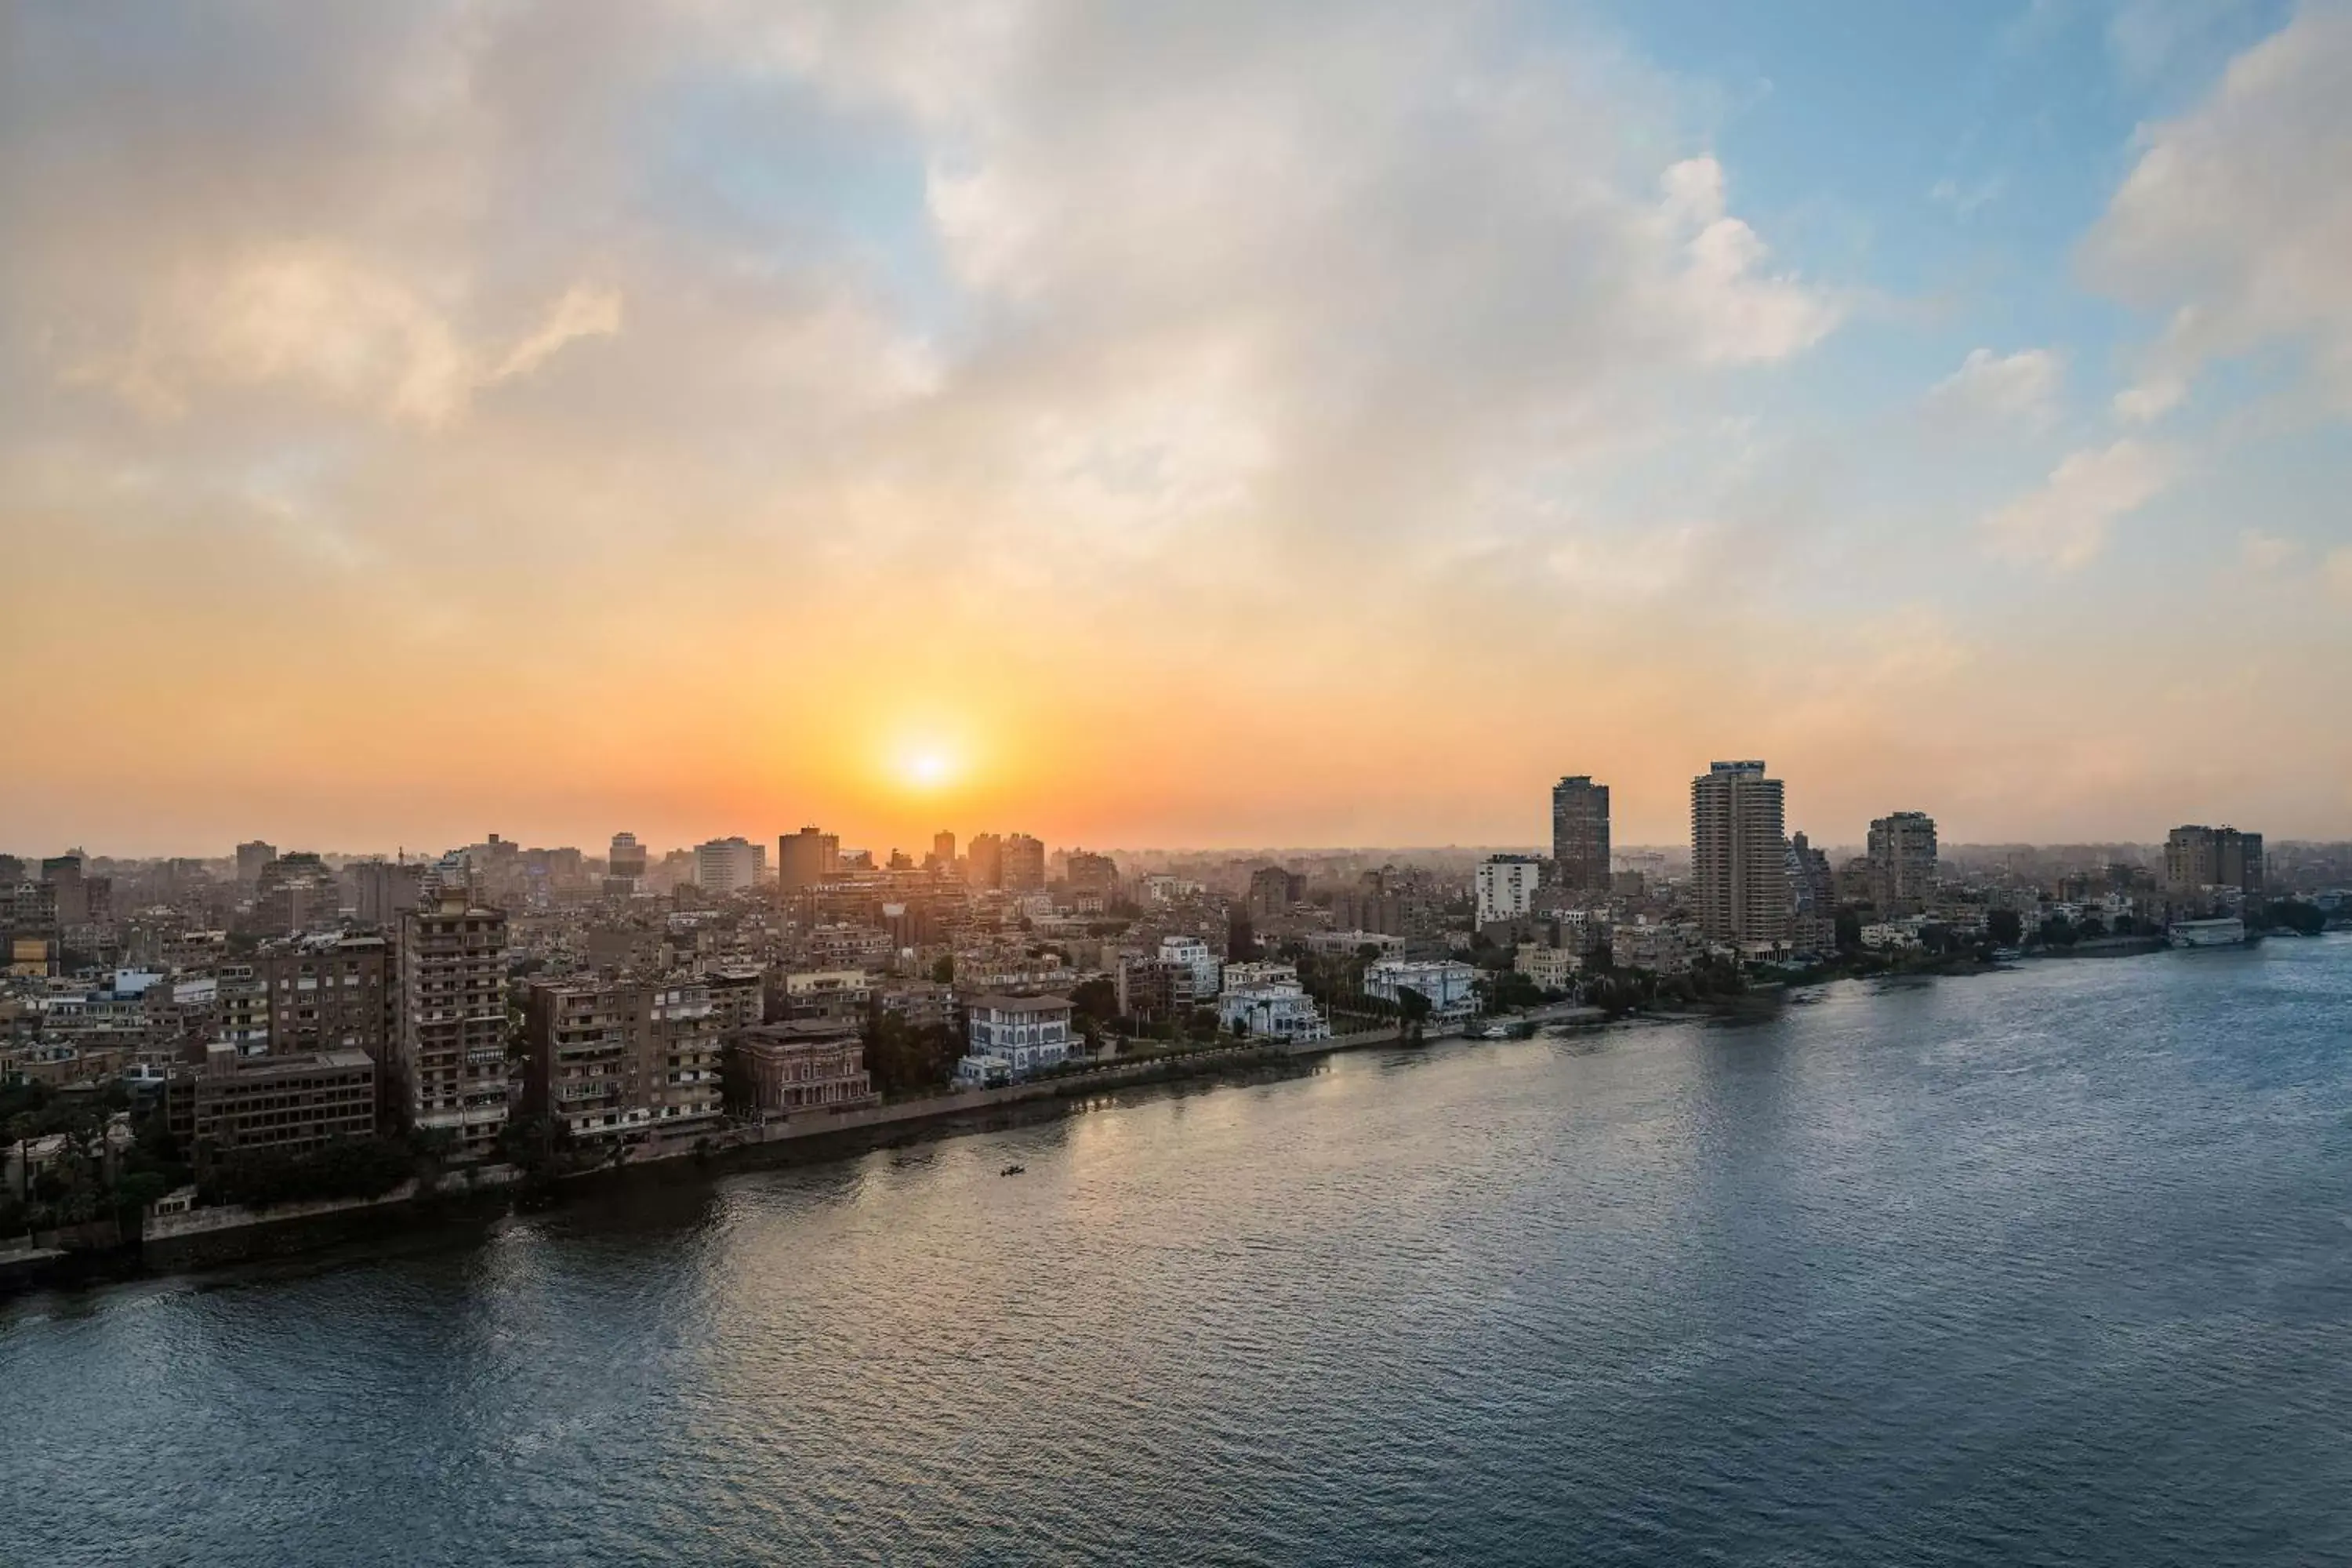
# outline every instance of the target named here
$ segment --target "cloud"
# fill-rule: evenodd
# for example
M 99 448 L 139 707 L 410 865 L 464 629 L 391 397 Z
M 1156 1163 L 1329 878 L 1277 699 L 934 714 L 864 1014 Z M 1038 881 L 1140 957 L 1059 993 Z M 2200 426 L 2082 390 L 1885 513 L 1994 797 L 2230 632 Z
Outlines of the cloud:
M 2336 548 L 2326 556 L 2323 564 L 2323 577 L 2333 597 L 2340 604 L 2352 607 L 2352 546 Z
M 2299 548 L 2294 541 L 2258 530 L 2248 530 L 2241 535 L 2241 557 L 2245 565 L 2253 571 L 2265 573 L 2276 571 L 2294 557 Z
M 2078 451 L 2062 460 L 2041 489 L 1990 514 L 1982 522 L 1995 554 L 2065 571 L 2080 568 L 2103 551 L 2113 522 L 2151 501 L 2170 484 L 2178 466 L 2168 452 L 2125 439 L 2105 448 Z
M 2031 426 L 2045 426 L 2055 417 L 2057 399 L 2064 380 L 2065 362 L 2060 353 L 2047 349 L 2027 349 L 2002 357 L 1983 347 L 1969 352 L 1959 370 L 1930 390 L 1927 401 L 1930 410 L 1966 418 L 2014 421 Z
M 1979 210 L 2000 197 L 2006 191 L 2005 176 L 1995 174 L 1987 176 L 1966 186 L 1948 177 L 1940 180 L 1930 189 L 1929 196 L 1932 201 L 1950 208 L 1956 216 L 1964 221 L 1970 217 Z
M 266 245 L 207 275 L 180 277 L 144 300 L 135 340 L 61 369 L 68 384 L 103 386 L 145 415 L 181 419 L 210 391 L 289 383 L 331 402 L 373 410 L 394 420 L 436 428 L 461 416 L 478 389 L 528 374 L 570 342 L 617 332 L 621 300 L 616 291 L 575 283 L 549 307 L 541 321 L 504 353 L 466 337 L 449 313 L 401 275 L 338 247 L 320 243 Z
M 2337 413 L 2352 413 L 2352 98 L 2342 88 L 2352 76 L 2352 7 L 2331 0 L 2305 6 L 2284 28 L 2233 59 L 2218 86 L 2191 112 L 2145 130 L 2138 159 L 2084 247 L 2084 265 L 2093 279 L 2130 303 L 2165 313 L 2168 325 L 2145 355 L 2137 384 L 2116 401 L 2119 416 L 2144 421 L 2179 405 L 2203 365 L 2282 342 L 2305 350 L 2317 386 Z
M 2113 400 L 2113 411 L 2120 421 L 2136 424 L 2150 423 L 2186 403 L 2189 394 L 2188 383 L 2179 374 L 2162 374 L 2154 379 L 2127 387 L 2117 393 Z
M 541 363 L 571 342 L 591 338 L 613 336 L 622 329 L 622 299 L 617 290 L 575 284 L 554 303 L 542 323 L 509 351 L 486 378 L 492 383 L 529 374 Z

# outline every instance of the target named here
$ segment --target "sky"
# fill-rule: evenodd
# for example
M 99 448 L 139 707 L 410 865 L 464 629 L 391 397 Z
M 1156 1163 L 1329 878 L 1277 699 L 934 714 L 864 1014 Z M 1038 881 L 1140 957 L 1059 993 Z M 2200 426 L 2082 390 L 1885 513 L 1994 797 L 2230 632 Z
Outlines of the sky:
M 0 0 L 0 847 L 218 855 L 242 837 L 332 850 L 515 839 L 595 847 L 624 827 L 656 847 L 820 824 L 877 848 L 985 828 L 1092 846 L 1537 844 L 1561 773 L 1611 783 L 1621 843 L 1684 837 L 1689 778 L 1714 758 L 1762 757 L 1788 782 L 1790 828 L 1844 844 L 1888 810 L 1929 810 L 1948 841 L 2155 840 L 2179 821 L 2231 822 L 2283 838 L 2352 836 L 2352 3 L 2252 0 L 1694 0 L 1085 3 L 1068 0 L 429 0 L 400 6 Z

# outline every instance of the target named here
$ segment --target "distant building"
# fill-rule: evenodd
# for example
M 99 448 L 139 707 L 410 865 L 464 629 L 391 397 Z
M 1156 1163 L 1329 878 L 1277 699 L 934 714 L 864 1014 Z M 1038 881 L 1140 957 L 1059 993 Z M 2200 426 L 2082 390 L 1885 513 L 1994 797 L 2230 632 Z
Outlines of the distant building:
M 236 845 L 235 852 L 237 881 L 249 887 L 257 880 L 263 868 L 278 857 L 276 847 L 258 839 Z
M 955 1016 L 955 997 L 950 985 L 927 981 L 898 980 L 888 983 L 874 992 L 874 1004 L 883 1013 L 896 1017 L 910 1028 L 952 1027 Z
M 1117 893 L 1118 868 L 1111 856 L 1075 849 L 1068 857 L 1066 870 L 1067 884 L 1074 898 L 1099 898 L 1107 900 Z
M 2244 832 L 2227 826 L 2182 826 L 2168 834 L 2165 853 L 2166 879 L 2168 892 L 2190 897 L 2207 889 L 2229 889 L 2246 896 L 2260 897 L 2265 886 L 2265 865 L 2263 835 Z
M 1158 963 L 1183 973 L 1177 1005 L 1205 1003 L 1221 990 L 1222 961 L 1201 937 L 1179 934 L 1163 936 L 1159 945 Z
M 398 948 L 397 1028 L 392 1053 L 392 1086 L 385 1096 L 397 1121 L 421 1131 L 447 1132 L 461 1157 L 487 1154 L 508 1119 L 509 1081 L 506 997 L 507 918 L 501 910 L 470 906 L 453 889 L 429 907 L 409 911 L 402 918 Z
M 1307 932 L 1299 939 L 1309 952 L 1320 956 L 1349 956 L 1360 954 L 1365 948 L 1371 948 L 1373 957 L 1401 957 L 1406 944 L 1402 935 L 1362 930 L 1336 930 Z
M 1537 943 L 1519 943 L 1513 966 L 1519 973 L 1528 976 L 1535 984 L 1547 990 L 1567 990 L 1575 984 L 1583 966 L 1583 958 L 1580 951 Z
M 951 870 L 956 864 L 957 851 L 956 835 L 950 831 L 942 830 L 935 834 L 930 858 L 932 864 L 940 869 Z
M 827 1021 L 856 1023 L 864 1018 L 873 992 L 863 968 L 845 968 L 818 971 L 771 971 L 768 975 L 766 1023 Z
M 265 865 L 256 882 L 249 930 L 269 935 L 295 935 L 334 924 L 341 910 L 341 882 L 319 854 L 311 852 L 287 852 Z
M 717 896 L 749 891 L 757 887 L 765 872 L 765 846 L 752 844 L 740 836 L 703 842 L 695 850 L 695 881 L 705 892 Z
M 1399 1005 L 1404 991 L 1417 991 L 1430 1002 L 1430 1022 L 1451 1023 L 1465 1019 L 1475 1012 L 1476 1002 L 1475 985 L 1478 972 L 1473 965 L 1454 960 L 1410 960 L 1399 958 L 1380 960 L 1367 965 L 1361 987 L 1365 995 Z
M 1618 925 L 1612 932 L 1611 944 L 1612 966 L 1620 970 L 1639 969 L 1658 974 L 1685 974 L 1709 951 L 1707 939 L 1696 923 L 1677 921 L 1665 923 L 1630 923 Z
M 863 1044 L 855 1024 L 816 1021 L 762 1025 L 748 1029 L 729 1042 L 748 1085 L 752 1110 L 768 1116 L 784 1116 L 818 1110 L 839 1112 L 867 1108 L 879 1102 L 863 1061 Z
M 997 889 L 1003 885 L 1003 839 L 992 832 L 973 835 L 969 844 L 967 854 L 967 882 L 975 890 Z
M 1254 918 L 1273 919 L 1285 914 L 1304 898 L 1306 878 L 1279 866 L 1268 865 L 1256 868 L 1251 876 L 1245 899 L 1247 910 Z
M 1476 868 L 1475 882 L 1477 923 L 1482 927 L 1493 922 L 1524 919 L 1531 914 L 1542 865 L 1537 856 L 1500 854 L 1491 856 Z
M 607 874 L 614 879 L 624 879 L 633 883 L 646 877 L 648 855 L 633 832 L 614 833 L 610 842 L 607 861 Z
M 1564 776 L 1552 790 L 1552 853 L 1557 880 L 1565 889 L 1606 894 L 1610 889 L 1612 870 L 1609 786 L 1594 783 L 1589 775 Z
M 963 1088 L 1019 1079 L 1067 1060 L 1071 1050 L 1073 1008 L 1068 997 L 1056 995 L 1020 996 L 990 994 L 974 996 L 967 1003 L 967 1053 L 957 1065 L 956 1080 Z
M 253 956 L 252 972 L 263 1010 L 267 1052 L 271 1056 L 308 1055 L 357 1048 L 381 1068 L 388 1062 L 394 972 L 389 943 L 383 935 L 313 936 L 264 945 Z
M 724 963 L 706 969 L 700 976 L 709 994 L 717 1032 L 723 1037 L 764 1021 L 766 968 L 755 963 Z
M 1015 833 L 1006 837 L 1002 842 L 1000 887 L 1008 892 L 1027 892 L 1042 890 L 1046 887 L 1046 856 L 1045 843 L 1026 834 Z
M 1708 773 L 1694 780 L 1692 787 L 1693 899 L 1702 930 L 1711 938 L 1742 945 L 1784 943 L 1790 940 L 1792 910 L 1785 853 L 1783 782 L 1769 777 L 1762 761 L 1714 762 Z
M 1937 829 L 1933 818 L 1919 811 L 1901 811 L 1871 822 L 1866 849 L 1874 889 L 1874 903 L 1883 919 L 1916 912 L 1933 903 L 1937 867 Z
M 378 858 L 349 865 L 343 873 L 351 893 L 351 905 L 360 924 L 387 930 L 396 927 L 401 916 L 422 902 L 423 868 L 418 865 L 387 861 Z
M 838 868 L 839 837 L 811 826 L 780 838 L 778 865 L 780 893 L 787 897 L 816 889 Z

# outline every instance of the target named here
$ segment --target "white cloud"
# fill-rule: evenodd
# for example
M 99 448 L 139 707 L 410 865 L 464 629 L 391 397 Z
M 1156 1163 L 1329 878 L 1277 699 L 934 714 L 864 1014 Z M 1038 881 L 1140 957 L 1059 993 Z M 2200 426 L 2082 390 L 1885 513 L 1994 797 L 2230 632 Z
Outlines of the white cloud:
M 1931 389 L 1927 401 L 1932 410 L 1966 416 L 2016 421 L 2034 426 L 2045 426 L 2053 418 L 2065 372 L 2064 357 L 2049 349 L 2026 349 L 2002 357 L 1983 347 L 1969 352 L 1958 371 Z
M 2041 489 L 1990 514 L 1982 523 L 1996 554 L 2067 571 L 2083 566 L 2101 553 L 2114 521 L 2147 504 L 2168 487 L 2178 469 L 2174 459 L 2164 450 L 2125 439 L 2105 448 L 2078 451 L 2063 459 Z
M 2144 421 L 2179 405 L 2202 365 L 2283 342 L 2305 346 L 2323 393 L 2339 411 L 2352 413 L 2352 5 L 2327 3 L 2306 5 L 2283 30 L 2238 57 L 2208 98 L 2189 114 L 2146 130 L 2140 157 L 2084 246 L 2084 262 L 2095 279 L 2129 302 L 2167 314 L 2168 327 L 2147 353 L 2137 384 L 2117 400 L 2118 416 Z
M 2002 175 L 1990 175 L 1965 186 L 1949 177 L 1939 180 L 1929 191 L 1930 199 L 1939 205 L 1949 207 L 1957 217 L 1964 221 L 1970 217 L 1979 210 L 2000 197 L 2005 192 L 2006 181 Z
M 2186 381 L 2176 375 L 2160 375 L 2153 379 L 2130 386 L 2116 394 L 2113 401 L 2114 413 L 2120 421 L 2136 424 L 2150 423 L 2179 406 L 2187 400 L 2189 390 Z

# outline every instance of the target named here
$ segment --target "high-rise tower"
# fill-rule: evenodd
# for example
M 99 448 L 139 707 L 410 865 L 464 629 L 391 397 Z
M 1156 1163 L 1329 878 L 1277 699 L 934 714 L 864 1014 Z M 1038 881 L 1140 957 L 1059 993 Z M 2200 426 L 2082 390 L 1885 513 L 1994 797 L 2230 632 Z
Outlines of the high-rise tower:
M 1611 835 L 1609 786 L 1595 784 L 1589 775 L 1564 776 L 1552 791 L 1552 856 L 1559 886 L 1580 892 L 1606 892 L 1611 885 Z
M 1692 851 L 1695 901 L 1700 924 L 1709 937 L 1736 943 L 1787 942 L 1791 932 L 1791 902 L 1786 862 L 1783 782 L 1768 776 L 1762 761 L 1717 762 L 1692 784 Z

